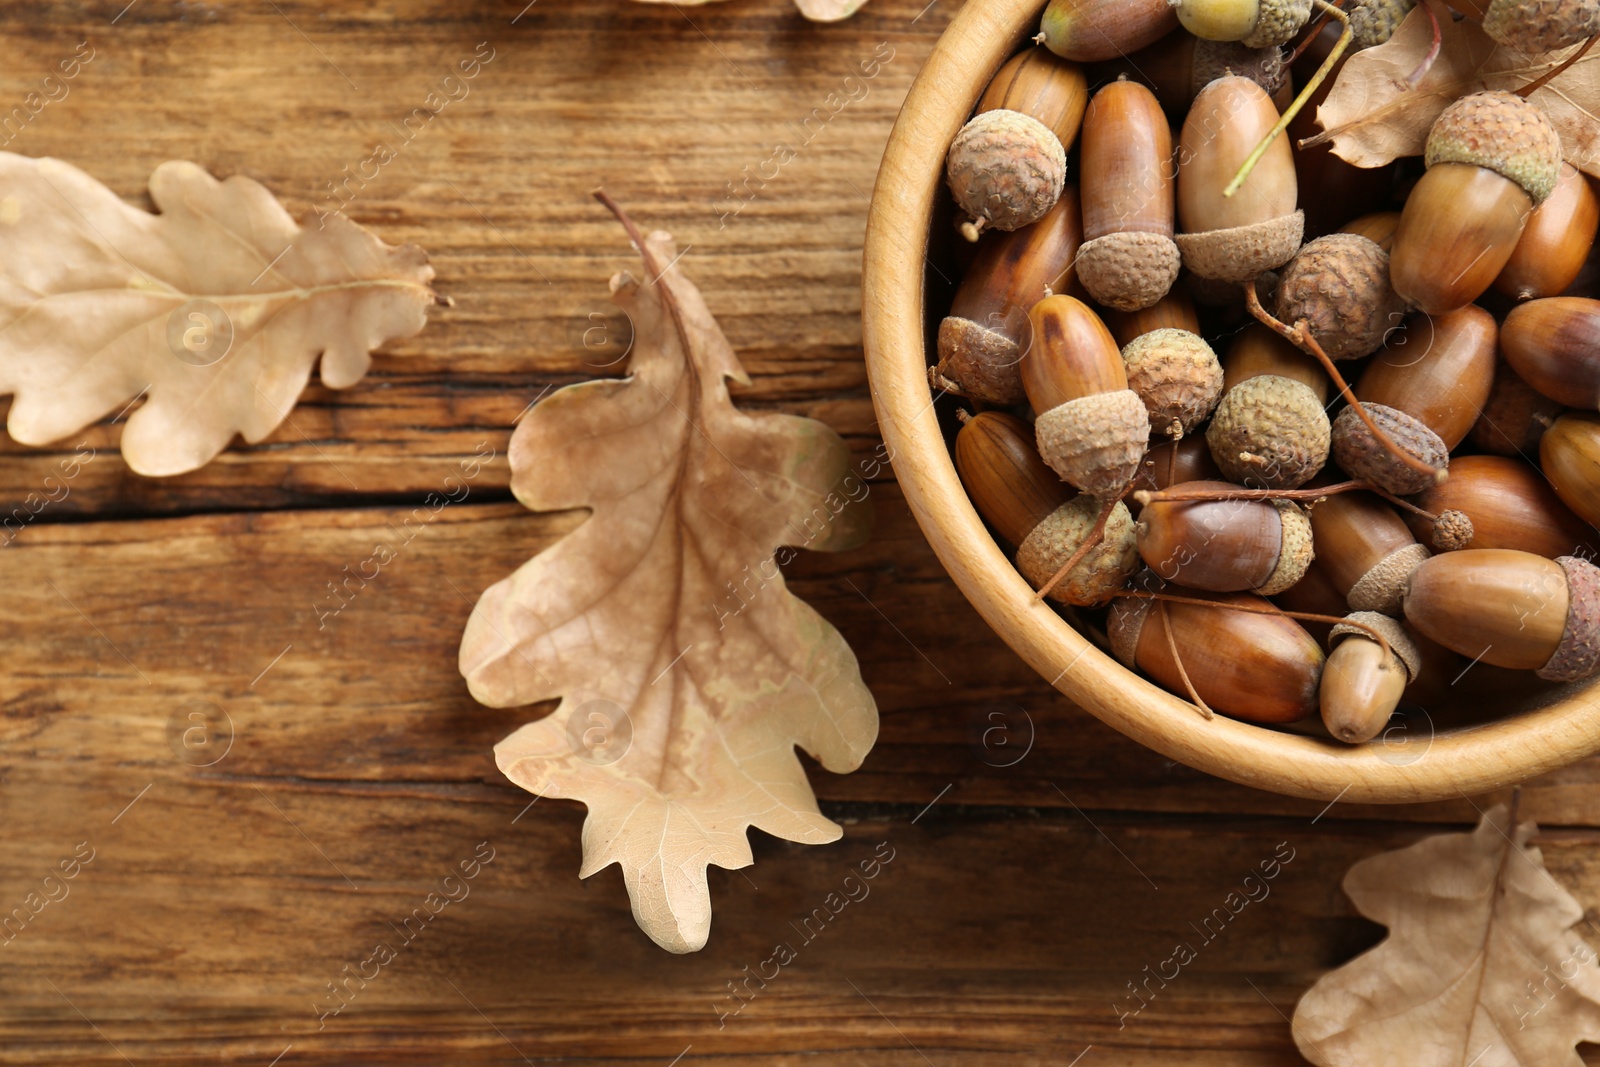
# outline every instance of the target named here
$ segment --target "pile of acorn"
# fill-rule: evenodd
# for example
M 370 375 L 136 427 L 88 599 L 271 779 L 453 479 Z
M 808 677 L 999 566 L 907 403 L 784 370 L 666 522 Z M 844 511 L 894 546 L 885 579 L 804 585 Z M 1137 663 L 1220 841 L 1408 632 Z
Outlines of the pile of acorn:
M 1355 744 L 1377 737 L 1398 707 L 1478 690 L 1469 669 L 1531 671 L 1519 689 L 1582 681 L 1600 671 L 1600 571 L 1590 561 L 1600 536 L 1600 259 L 1593 258 L 1600 200 L 1588 177 L 1564 160 L 1561 136 L 1538 105 L 1510 91 L 1460 97 L 1433 124 L 1423 157 L 1362 171 L 1332 155 L 1291 100 L 1297 81 L 1315 103 L 1349 52 L 1385 42 L 1411 9 L 1411 0 L 1354 0 L 1335 12 L 1319 0 L 1051 0 L 1037 42 L 1001 67 L 947 153 L 947 179 L 971 253 L 938 334 L 933 389 L 962 398 L 954 461 L 972 501 L 1032 587 L 1078 622 L 1098 621 L 1115 656 L 1202 710 L 1274 725 L 1320 716 L 1330 735 Z M 1459 13 L 1530 56 L 1569 48 L 1600 32 L 1600 6 L 1589 0 L 1495 0 L 1481 8 L 1453 0 Z

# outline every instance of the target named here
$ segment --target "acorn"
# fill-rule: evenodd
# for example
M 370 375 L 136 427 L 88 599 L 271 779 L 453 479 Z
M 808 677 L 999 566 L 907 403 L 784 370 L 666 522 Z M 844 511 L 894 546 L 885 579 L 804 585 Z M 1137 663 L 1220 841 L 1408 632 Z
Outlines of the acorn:
M 1296 621 L 1284 615 L 1230 610 L 1230 606 L 1268 608 L 1271 602 L 1249 593 L 1216 594 L 1173 588 L 1171 593 L 1211 601 L 1206 605 L 1123 597 L 1113 603 L 1106 627 L 1114 654 L 1127 668 L 1140 670 L 1172 693 L 1186 694 L 1185 674 L 1207 706 L 1232 717 L 1258 723 L 1288 723 L 1315 715 L 1324 657 L 1320 647 Z
M 1094 82 L 1109 82 L 1123 76 L 1147 84 L 1164 109 L 1176 115 L 1185 114 L 1200 91 L 1213 80 L 1231 74 L 1246 77 L 1260 85 L 1268 95 L 1275 98 L 1289 83 L 1289 70 L 1278 48 L 1249 49 L 1237 42 L 1223 42 L 1200 39 L 1180 28 L 1140 51 L 1096 65 L 1089 73 Z
M 1492 314 L 1473 305 L 1436 317 L 1415 317 L 1368 367 L 1352 390 L 1373 419 L 1392 441 L 1434 471 L 1448 469 L 1450 452 L 1467 436 L 1488 399 L 1494 375 L 1498 330 Z M 1373 436 L 1354 408 L 1347 408 L 1333 421 L 1332 450 L 1334 461 L 1354 478 L 1366 480 L 1398 496 L 1422 492 L 1438 480 L 1436 473 L 1414 468 L 1402 462 Z
M 1570 413 L 1559 417 L 1543 438 L 1540 445 L 1541 467 L 1558 496 L 1578 516 L 1593 527 L 1600 527 L 1600 419 L 1591 414 Z
M 1095 526 L 1101 509 L 1093 497 L 1074 495 L 1043 462 L 1034 448 L 1030 426 L 1010 414 L 992 411 L 965 418 L 955 442 L 955 466 L 974 506 L 1002 540 L 1016 549 L 1015 564 L 1034 589 L 1042 587 L 1072 557 Z M 1046 595 L 1062 603 L 1084 607 L 1100 605 L 1125 586 L 1138 565 L 1134 525 L 1126 508 L 1118 503 L 1107 519 L 1104 538 Z
M 1406 524 L 1386 502 L 1368 492 L 1354 491 L 1330 496 L 1308 508 L 1313 534 L 1315 551 L 1320 567 L 1344 597 L 1351 611 L 1374 611 L 1390 615 L 1399 615 L 1405 582 L 1413 570 L 1432 553 L 1417 541 Z
M 968 217 L 959 228 L 968 241 L 976 241 L 981 231 L 987 228 L 1011 231 L 1039 220 L 1056 204 L 1065 183 L 1066 153 L 1055 133 L 1036 118 L 1014 111 L 1002 109 L 979 113 L 958 132 L 946 156 L 947 181 L 955 201 Z
M 1135 499 L 1139 491 L 1157 491 L 1186 482 L 1219 480 L 1221 475 L 1211 456 L 1205 437 L 1197 435 L 1154 445 L 1149 449 L 1131 486 L 1130 499 Z M 1130 505 L 1130 511 L 1135 511 L 1136 505 Z
M 1330 440 L 1326 415 L 1313 393 L 1300 382 L 1274 375 L 1259 375 L 1226 392 L 1207 431 L 1207 440 L 1217 465 L 1230 479 L 1255 488 L 1296 489 L 1316 474 L 1327 461 Z
M 1560 164 L 1560 177 L 1552 194 L 1533 211 L 1509 260 L 1494 282 L 1496 290 L 1518 301 L 1558 295 L 1572 285 L 1582 271 L 1600 229 L 1600 201 L 1589 178 L 1569 163 Z
M 1399 211 L 1382 211 L 1366 214 L 1352 220 L 1341 227 L 1339 232 L 1365 237 L 1375 243 L 1386 252 L 1392 253 L 1394 239 L 1401 216 Z
M 1272 598 L 1274 603 L 1286 611 L 1334 617 L 1344 615 L 1349 611 L 1345 594 L 1334 586 L 1325 569 L 1313 558 L 1301 580 Z M 1297 619 L 1323 646 L 1331 632 L 1332 624 L 1316 620 Z
M 1303 320 L 1329 357 L 1335 360 L 1364 358 L 1379 349 L 1388 333 L 1402 322 L 1407 308 L 1389 282 L 1389 254 L 1371 239 L 1353 234 L 1337 233 L 1318 238 L 1303 247 L 1281 274 L 1276 301 L 1276 317 L 1284 323 L 1297 324 Z
M 1151 90 L 1135 82 L 1120 80 L 1103 87 L 1095 95 L 1085 115 L 1081 156 L 1084 239 L 1077 265 L 1078 278 L 1097 302 L 1124 312 L 1151 306 L 1165 296 L 1178 276 L 1182 258 L 1173 240 L 1174 206 L 1171 133 L 1166 119 Z
M 1242 283 L 1286 262 L 1300 249 L 1305 217 L 1296 207 L 1298 188 L 1291 148 L 1286 138 L 1274 139 L 1237 194 L 1229 198 L 1222 195 L 1238 169 L 1278 120 L 1278 109 L 1260 86 L 1245 77 L 1227 76 L 1212 82 L 1197 96 L 1183 126 L 1178 153 L 1177 214 L 1182 232 L 1175 237 L 1187 269 L 1206 279 Z
M 1415 5 L 1415 0 L 1358 0 L 1348 8 L 1353 37 L 1350 48 L 1351 53 L 1387 43 Z
M 1041 17 L 1041 32 L 1033 39 L 1058 56 L 1080 62 L 1102 61 L 1129 54 L 1154 43 L 1178 27 L 1178 14 L 1167 0 L 1050 0 Z
M 1552 561 L 1541 556 L 1509 550 L 1473 550 L 1446 554 L 1426 561 L 1411 574 L 1404 593 L 1405 618 L 1416 630 L 1454 651 L 1492 665 L 1522 670 L 1535 670 L 1543 680 L 1566 683 L 1586 679 L 1600 670 L 1600 569 L 1571 555 Z
M 1562 149 L 1560 135 L 1539 107 L 1511 93 L 1493 90 L 1460 97 L 1438 116 L 1428 136 L 1425 159 L 1428 170 L 1412 191 L 1403 210 L 1391 262 L 1391 277 L 1395 290 L 1413 306 L 1431 314 L 1443 314 L 1471 303 L 1489 287 L 1510 259 L 1532 209 L 1548 199 L 1558 180 Z
M 1543 395 L 1570 407 L 1593 411 L 1600 408 L 1600 300 L 1583 297 L 1553 297 L 1523 302 L 1509 313 L 1501 330 L 1501 347 L 1508 364 L 1525 381 Z
M 929 371 L 932 388 L 996 405 L 1013 406 L 1025 401 L 1020 374 L 1021 346 L 1028 338 L 1027 312 L 1047 292 L 1067 292 L 1076 280 L 1073 265 L 1081 239 L 1077 191 L 1068 185 L 1055 206 L 1038 222 L 1009 233 L 995 233 L 979 243 L 977 254 L 961 281 L 947 317 L 941 322 L 937 343 L 939 363 Z
M 1413 500 L 1419 507 L 1434 514 L 1455 510 L 1469 517 L 1474 531 L 1464 547 L 1471 549 L 1516 549 L 1553 559 L 1565 555 L 1587 555 L 1596 551 L 1596 532 L 1569 509 L 1539 470 L 1520 460 L 1499 456 L 1459 456 L 1452 461 L 1450 480 L 1427 490 Z M 1429 520 L 1410 513 L 1403 518 L 1419 540 L 1429 535 Z
M 1484 451 L 1504 456 L 1536 457 L 1541 437 L 1564 409 L 1562 405 L 1538 392 L 1524 381 L 1501 358 L 1497 365 L 1490 396 L 1470 434 L 1472 444 Z
M 1323 724 L 1336 739 L 1353 744 L 1364 743 L 1381 733 L 1413 680 L 1422 672 L 1423 656 L 1399 620 L 1374 612 L 1355 612 L 1333 629 L 1329 640 L 1331 649 L 1321 678 L 1319 702 Z M 1387 650 L 1372 634 L 1375 629 L 1388 643 Z
M 1313 557 L 1312 529 L 1305 512 L 1292 502 L 1279 500 L 1215 499 L 1199 501 L 1153 501 L 1143 506 L 1137 526 L 1137 550 L 1147 566 L 1160 578 L 1192 588 L 1218 592 L 1252 591 L 1264 596 L 1273 596 L 1295 585 L 1303 576 Z M 1236 487 L 1224 481 L 1188 483 L 1183 488 L 1224 493 Z
M 1064 480 L 1083 491 L 1097 496 L 1112 496 L 1121 491 L 1136 474 L 1150 435 L 1149 413 L 1142 398 L 1130 389 L 1122 357 L 1110 332 L 1089 307 L 1071 296 L 1053 295 L 1037 303 L 1029 313 L 1033 342 L 1020 367 L 1024 389 L 1036 416 L 1035 429 L 1040 455 Z
M 1065 150 L 1070 150 L 1079 136 L 1089 97 L 1085 74 L 1079 65 L 1064 60 L 1043 49 L 1028 48 L 1009 59 L 991 79 L 976 107 L 976 113 L 1005 109 L 1022 113 L 1038 120 L 1051 129 Z
M 1275 47 L 1287 43 L 1304 27 L 1310 16 L 1311 0 L 1177 0 L 1176 4 L 1179 22 L 1196 37 L 1222 41 L 1238 41 L 1251 48 Z
M 1173 290 L 1149 307 L 1126 312 L 1109 310 L 1103 320 L 1112 333 L 1118 345 L 1125 347 L 1139 336 L 1164 328 L 1180 329 L 1197 335 L 1202 332 L 1201 324 L 1193 301 L 1186 291 L 1182 288 Z
M 1491 38 L 1529 57 L 1579 44 L 1600 33 L 1600 4 L 1593 0 L 1490 0 L 1483 16 L 1483 28 Z
M 1210 416 L 1222 395 L 1223 371 L 1212 348 L 1196 333 L 1175 329 L 1160 329 L 1141 335 L 1122 349 L 1129 387 L 1141 397 L 1148 410 L 1152 436 L 1162 434 L 1176 438 L 1189 434 Z

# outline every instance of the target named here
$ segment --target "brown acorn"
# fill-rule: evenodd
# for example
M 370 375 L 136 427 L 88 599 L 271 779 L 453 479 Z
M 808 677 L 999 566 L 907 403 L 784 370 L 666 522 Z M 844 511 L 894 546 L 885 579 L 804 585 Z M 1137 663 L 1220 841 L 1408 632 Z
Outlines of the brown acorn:
M 1308 21 L 1312 5 L 1310 0 L 1260 0 L 1243 4 L 1237 0 L 1176 0 L 1179 22 L 1196 37 L 1222 41 L 1239 41 L 1252 49 L 1282 46 L 1298 34 Z
M 1562 162 L 1559 181 L 1550 197 L 1533 211 L 1509 260 L 1496 279 L 1494 286 L 1500 292 L 1516 300 L 1525 300 L 1560 295 L 1577 279 L 1594 245 L 1596 234 L 1600 227 L 1600 201 L 1589 178 L 1570 164 Z
M 1498 666 L 1537 672 L 1546 681 L 1571 682 L 1588 678 L 1600 669 L 1600 569 L 1574 556 L 1551 560 L 1527 553 L 1505 550 L 1476 550 L 1444 554 L 1424 562 L 1410 575 L 1404 595 L 1405 618 L 1418 631 L 1458 653 Z
M 1130 499 L 1140 491 L 1157 491 L 1185 482 L 1219 480 L 1221 475 L 1212 458 L 1205 437 L 1196 435 L 1176 441 L 1154 444 L 1150 448 L 1131 487 Z
M 1360 216 L 1341 227 L 1340 232 L 1366 237 L 1375 243 L 1386 252 L 1392 253 L 1394 239 L 1401 216 L 1401 212 L 1391 211 L 1381 211 Z
M 1330 358 L 1337 360 L 1365 358 L 1381 346 L 1387 334 L 1401 323 L 1406 307 L 1389 282 L 1389 254 L 1367 237 L 1337 232 L 1317 239 L 1303 247 L 1280 275 L 1276 304 L 1276 318 L 1288 324 L 1305 323 Z
M 937 343 L 939 363 L 929 371 L 932 388 L 996 405 L 1013 406 L 1025 401 L 1020 374 L 1021 346 L 1028 338 L 1027 312 L 1047 292 L 1067 292 L 1075 285 L 1073 264 L 1081 239 L 1077 191 L 1068 185 L 1054 207 L 1038 222 L 1009 233 L 994 233 L 979 243 L 977 255 L 963 277 L 946 318 L 941 322 Z
M 976 107 L 977 113 L 1003 109 L 1022 113 L 1036 119 L 1051 129 L 1065 150 L 1070 150 L 1079 136 L 1089 97 L 1085 73 L 1077 64 L 1063 60 L 1045 49 L 1027 48 L 1003 64 L 990 81 Z
M 1507 362 L 1516 373 L 1540 393 L 1570 407 L 1591 411 L 1600 409 L 1600 300 L 1583 297 L 1553 297 L 1525 302 L 1509 312 L 1501 331 L 1501 347 Z
M 1308 507 L 1319 567 L 1345 596 L 1350 610 L 1399 615 L 1406 577 L 1431 554 L 1415 537 L 1390 505 L 1370 493 L 1356 491 L 1331 496 Z
M 1183 330 L 1163 329 L 1143 334 L 1123 348 L 1122 353 L 1130 388 L 1140 396 L 1148 409 L 1152 436 L 1163 434 L 1176 438 L 1190 433 L 1210 416 L 1222 394 L 1223 372 L 1215 353 L 1200 336 Z
M 1442 314 L 1470 304 L 1487 289 L 1511 258 L 1532 209 L 1545 201 L 1556 187 L 1562 150 L 1560 135 L 1539 107 L 1510 92 L 1493 91 L 1462 96 L 1443 111 L 1430 130 L 1425 156 L 1428 169 L 1407 200 L 1396 237 L 1390 270 L 1394 289 L 1413 306 L 1431 314 Z
M 1431 487 L 1413 500 L 1423 510 L 1437 514 L 1453 509 L 1469 516 L 1474 531 L 1466 549 L 1515 549 L 1554 559 L 1566 555 L 1589 555 L 1598 551 L 1596 531 L 1568 509 L 1540 471 L 1524 461 L 1502 456 L 1457 456 L 1452 463 L 1450 480 Z M 1428 519 L 1409 513 L 1403 517 L 1419 541 L 1431 535 Z
M 1053 131 L 1039 120 L 1019 112 L 1002 109 L 978 114 L 957 133 L 946 157 L 947 180 L 954 199 L 967 216 L 960 232 L 973 242 L 984 229 L 1014 230 L 1040 220 L 1059 199 L 1065 182 L 1066 152 Z
M 1305 216 L 1297 209 L 1298 187 L 1291 148 L 1286 138 L 1275 139 L 1236 195 L 1226 198 L 1223 193 L 1244 161 L 1279 119 L 1276 106 L 1260 86 L 1245 77 L 1227 76 L 1212 82 L 1197 96 L 1184 123 L 1178 152 L 1177 215 L 1182 232 L 1175 237 L 1188 270 L 1205 279 L 1242 283 L 1289 261 L 1300 248 Z
M 1399 446 L 1436 471 L 1448 468 L 1450 452 L 1468 435 L 1488 399 L 1494 375 L 1498 330 L 1492 314 L 1472 305 L 1437 317 L 1416 316 L 1397 332 L 1356 383 L 1354 393 L 1380 428 Z M 1334 420 L 1332 454 L 1336 463 L 1353 477 L 1366 480 L 1399 496 L 1423 491 L 1437 482 L 1437 475 L 1408 466 L 1378 442 L 1353 408 L 1347 408 Z
M 1600 527 L 1600 419 L 1591 414 L 1570 413 L 1559 418 L 1544 436 L 1540 445 L 1541 468 L 1558 495 L 1574 513 L 1592 526 Z
M 1041 457 L 1066 481 L 1085 492 L 1099 496 L 1116 495 L 1134 477 L 1145 452 L 1149 434 L 1149 415 L 1143 400 L 1129 388 L 1123 359 L 1110 333 L 1091 309 L 1071 296 L 1055 295 L 1038 302 L 1030 311 L 1032 343 L 1020 366 L 1024 388 L 1036 416 L 1035 431 Z
M 1375 612 L 1356 612 L 1332 630 L 1330 637 L 1331 650 L 1324 669 L 1319 690 L 1319 703 L 1323 723 L 1332 735 L 1345 743 L 1360 744 L 1372 739 L 1384 729 L 1412 681 L 1419 675 L 1424 664 L 1421 653 L 1399 620 Z M 1388 642 L 1388 650 L 1373 637 L 1374 629 Z
M 1041 17 L 1041 33 L 1033 39 L 1060 57 L 1081 62 L 1102 61 L 1129 54 L 1152 44 L 1178 27 L 1177 13 L 1167 0 L 1050 0 Z
M 1085 117 L 1081 156 L 1084 239 L 1077 265 L 1078 277 L 1097 302 L 1124 312 L 1151 306 L 1165 296 L 1178 276 L 1182 258 L 1173 240 L 1174 212 L 1171 133 L 1167 121 L 1150 89 L 1138 83 L 1119 79 L 1096 92 Z
M 1264 596 L 1274 596 L 1299 582 L 1313 558 L 1312 529 L 1304 511 L 1289 501 L 1216 499 L 1200 501 L 1153 501 L 1142 508 L 1137 526 L 1137 548 L 1146 565 L 1161 579 L 1194 588 L 1218 592 L 1252 591 Z M 1185 488 L 1224 493 L 1236 487 L 1226 482 L 1189 483 Z
M 1503 456 L 1536 457 L 1541 437 L 1564 409 L 1562 405 L 1535 390 L 1523 380 L 1501 358 L 1497 365 L 1490 396 L 1471 432 L 1471 441 L 1478 449 Z
M 1213 80 L 1231 74 L 1248 78 L 1260 84 L 1268 95 L 1275 98 L 1290 82 L 1282 51 L 1276 48 L 1250 49 L 1237 42 L 1205 41 L 1179 28 L 1146 48 L 1096 65 L 1089 73 L 1094 82 L 1111 82 L 1122 76 L 1147 84 L 1165 110 L 1177 115 L 1185 114 L 1200 91 Z
M 985 412 L 965 419 L 954 448 L 956 468 L 975 507 L 1003 541 L 1014 547 L 1017 568 L 1036 590 L 1071 559 L 1095 525 L 1101 508 L 1092 497 L 1074 495 L 1041 460 L 1033 446 L 1031 429 L 1019 419 L 1001 412 Z M 1133 523 L 1125 507 L 1118 503 L 1108 518 L 1103 541 L 1087 553 L 1047 595 L 1060 603 L 1085 607 L 1102 604 L 1125 585 L 1139 564 Z
M 1345 615 L 1349 610 L 1344 593 L 1335 587 L 1323 566 L 1314 557 L 1301 580 L 1272 598 L 1274 603 L 1286 611 L 1336 617 Z M 1332 624 L 1315 620 L 1297 619 L 1323 646 L 1331 632 Z
M 1229 607 L 1269 607 L 1270 601 L 1249 593 L 1216 594 L 1173 588 L 1172 593 L 1214 602 L 1206 605 L 1164 602 L 1140 598 L 1122 598 L 1113 603 L 1106 627 L 1115 655 L 1125 666 L 1142 671 L 1170 692 L 1186 695 L 1185 674 L 1207 706 L 1232 717 L 1257 723 L 1287 723 L 1306 718 L 1316 713 L 1318 685 L 1325 660 L 1321 650 L 1304 628 L 1288 616 L 1233 610 Z

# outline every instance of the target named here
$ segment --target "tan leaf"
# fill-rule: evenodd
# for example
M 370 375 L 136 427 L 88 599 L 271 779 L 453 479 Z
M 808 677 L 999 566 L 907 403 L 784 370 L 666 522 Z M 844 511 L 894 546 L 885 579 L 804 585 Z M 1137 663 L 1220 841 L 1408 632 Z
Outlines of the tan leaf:
M 15 393 L 6 429 L 20 443 L 43 446 L 145 397 L 122 431 L 121 448 L 129 467 L 144 475 L 180 474 L 210 462 L 237 433 L 259 442 L 288 415 L 320 355 L 322 383 L 334 389 L 352 385 L 367 371 L 370 350 L 423 328 L 433 271 L 420 247 L 391 247 L 342 216 L 327 216 L 317 228 L 300 228 L 261 184 L 239 175 L 220 182 L 190 162 L 163 162 L 151 175 L 149 187 L 158 215 L 131 206 L 84 172 L 63 162 L 0 152 L 0 394 Z
M 1415 89 L 1407 80 L 1421 64 L 1432 44 L 1432 25 L 1422 5 L 1417 6 L 1387 43 L 1357 53 L 1346 62 L 1317 117 L 1325 132 L 1312 140 L 1332 139 L 1334 153 L 1357 166 L 1377 167 L 1403 156 L 1422 156 L 1430 127 L 1443 109 L 1460 96 L 1488 89 L 1514 91 L 1539 78 L 1572 53 L 1572 49 L 1531 57 L 1492 41 L 1474 21 L 1441 19 L 1442 45 L 1438 58 Z M 1600 174 L 1600 52 L 1591 52 L 1529 98 L 1542 107 L 1561 133 L 1567 160 L 1590 175 Z
M 793 747 L 799 744 L 835 773 L 856 769 L 876 738 L 877 712 L 849 647 L 834 628 L 787 590 L 773 558 L 780 544 L 839 551 L 864 541 L 870 513 L 845 501 L 865 495 L 864 482 L 848 478 L 849 456 L 842 439 L 819 421 L 783 414 L 742 412 L 730 401 L 727 382 L 749 380 L 696 288 L 682 276 L 671 237 L 657 232 L 641 244 L 648 282 L 621 273 L 612 280 L 613 295 L 636 327 L 629 378 L 570 385 L 535 405 L 509 444 L 513 492 L 530 510 L 591 509 L 579 528 L 483 594 L 463 634 L 459 666 L 477 700 L 501 708 L 561 697 L 555 712 L 516 731 L 495 747 L 498 766 L 531 793 L 577 799 L 588 805 L 581 878 L 621 863 L 637 922 L 659 945 L 679 953 L 704 946 L 711 918 L 705 867 L 739 868 L 752 863 L 747 827 L 802 843 L 837 840 L 841 828 L 821 815 Z
M 1387 940 L 1321 979 L 1301 999 L 1292 1025 L 1300 1052 L 1320 1067 L 1582 1067 L 1575 1044 L 1600 1039 L 1600 960 L 1572 928 L 1585 916 L 1582 907 L 1546 872 L 1540 850 L 1527 844 L 1538 828 L 1530 821 L 1511 826 L 1513 818 L 1502 804 L 1490 810 L 1473 832 L 1437 835 L 1354 864 L 1345 878 L 1344 888 L 1360 913 L 1390 928 Z

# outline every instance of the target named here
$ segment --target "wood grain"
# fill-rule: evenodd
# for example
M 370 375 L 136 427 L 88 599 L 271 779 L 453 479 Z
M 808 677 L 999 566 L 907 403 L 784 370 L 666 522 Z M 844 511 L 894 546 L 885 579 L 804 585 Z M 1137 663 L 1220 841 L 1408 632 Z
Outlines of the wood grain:
M 740 402 L 822 417 L 866 456 L 878 442 L 861 356 L 860 263 L 868 194 L 900 100 L 956 3 L 876 0 L 844 25 L 810 26 L 779 0 L 744 0 L 702 8 L 607 3 L 176 4 L 120 1 L 0 9 L 0 116 L 83 39 L 96 59 L 6 147 L 71 160 L 138 203 L 153 166 L 170 157 L 261 179 L 298 215 L 409 112 L 454 62 L 488 40 L 496 58 L 347 208 L 387 240 L 425 245 L 455 306 L 344 392 L 312 387 L 278 433 L 180 479 L 139 480 L 120 463 L 110 423 L 47 450 L 0 443 L 1 515 L 22 503 L 81 439 L 97 450 L 70 490 L 0 548 L 6 671 L 0 677 L 0 917 L 15 909 L 81 841 L 95 850 L 69 892 L 0 942 L 0 1059 L 7 1063 L 511 1063 L 543 1059 L 656 1066 L 714 1056 L 730 1065 L 1068 1064 L 1099 1064 L 1275 1067 L 1299 1063 L 1282 1016 L 1319 972 L 1371 944 L 1379 931 L 1351 913 L 1336 884 L 1350 861 L 1474 816 L 1484 797 L 1399 809 L 1295 801 L 1224 783 L 1170 762 L 1066 703 L 989 630 L 936 561 L 892 480 L 874 482 L 879 532 L 862 552 L 798 559 L 789 579 L 854 645 L 882 710 L 881 743 L 857 775 L 811 775 L 843 842 L 810 849 L 756 835 L 754 868 L 711 872 L 716 917 L 709 948 L 690 958 L 660 953 L 636 929 L 616 870 L 578 881 L 581 808 L 520 793 L 494 770 L 491 745 L 542 708 L 489 710 L 470 700 L 454 666 L 461 629 L 477 594 L 583 518 L 531 515 L 510 501 L 503 457 L 512 422 L 546 388 L 620 370 L 626 329 L 606 303 L 606 276 L 634 264 L 624 236 L 587 194 L 601 182 L 646 226 L 669 229 L 754 380 Z M 1600 905 L 1600 764 L 1590 761 L 1529 785 L 1523 809 L 1548 824 L 1546 859 L 1587 908 Z M 1298 851 L 1273 890 L 1124 1028 L 1112 1004 L 1282 841 Z M 896 851 L 867 898 L 848 907 L 735 1017 L 727 985 L 755 967 L 884 840 Z M 485 840 L 496 858 L 320 1030 L 317 1003 Z M 406 532 L 405 516 L 484 442 L 499 456 L 331 618 L 326 584 Z M 736 216 L 724 197 L 884 42 L 895 55 Z

